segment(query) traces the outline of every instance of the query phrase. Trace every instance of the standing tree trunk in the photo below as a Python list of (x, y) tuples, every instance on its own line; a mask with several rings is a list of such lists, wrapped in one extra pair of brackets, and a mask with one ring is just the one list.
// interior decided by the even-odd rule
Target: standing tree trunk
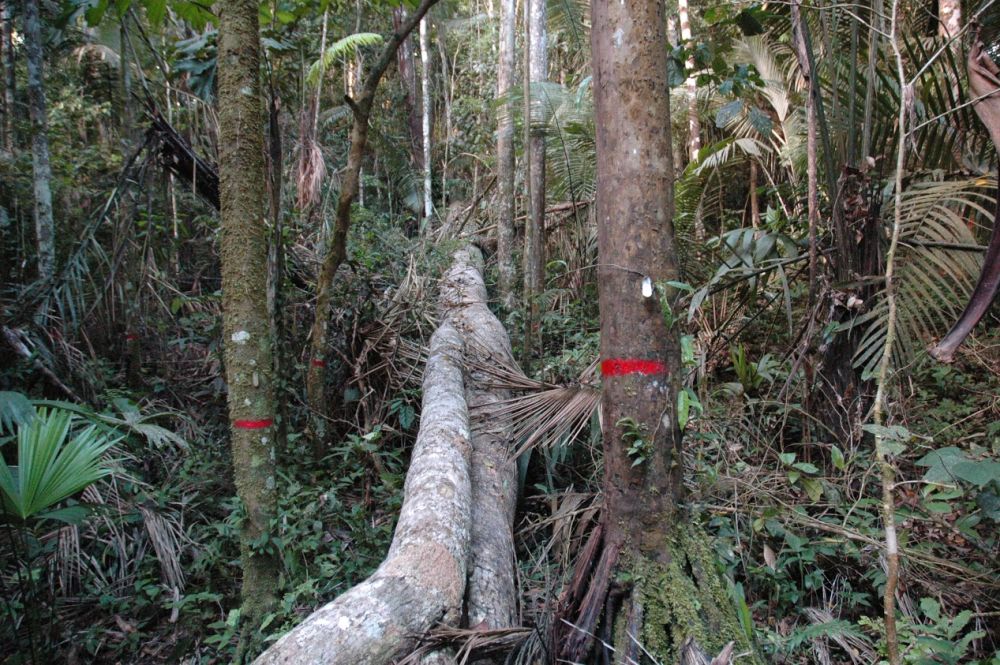
[[(689, 74), (685, 82), (685, 86), (688, 96), (688, 157), (690, 161), (696, 161), (701, 147), (700, 134), (700, 124), (697, 106), (697, 85), (696, 80), (692, 73), (695, 66), (693, 54), (685, 60), (685, 66)], [(681, 39), (687, 48), (689, 46), (693, 36), (690, 21), (689, 4), (688, 0), (678, 0), (678, 15), (680, 26)]]
[(640, 662), (646, 653), (655, 662), (676, 663), (684, 640), (692, 636), (713, 651), (741, 633), (730, 609), (731, 603), (713, 564), (710, 544), (677, 502), (682, 495), (681, 430), (678, 405), (682, 382), (678, 331), (668, 310), (676, 305), (676, 293), (668, 283), (679, 278), (672, 226), (673, 170), (670, 130), (663, 119), (670, 117), (664, 8), (662, 0), (592, 0), (592, 44), (597, 160), (598, 287), (601, 318), (601, 350), (604, 469), (604, 510), (600, 528), (593, 534), (559, 609), (576, 628), (564, 628), (557, 635), (559, 654), (568, 661), (584, 661), (598, 634), (615, 647), (614, 662)]
[(545, 115), (542, 109), (545, 102), (545, 92), (540, 84), (547, 80), (547, 64), (546, 0), (526, 0), (529, 29), (526, 38), (530, 45), (528, 49), (528, 68), (529, 90), (525, 90), (529, 111), (524, 123), (530, 127), (529, 132), (528, 204), (529, 212), (526, 225), (524, 259), (524, 299), (528, 307), (528, 312), (525, 318), (524, 347), (524, 364), (526, 369), (539, 341), (539, 296), (543, 289), (545, 266), (545, 149), (545, 130), (540, 121)]
[(264, 127), (260, 93), (258, 4), (253, 0), (224, 0), (220, 7), (219, 53), (219, 90), (221, 242), (223, 330), (233, 466), (237, 492), (245, 513), (242, 520), (241, 539), (243, 577), (241, 618), (244, 627), (240, 642), (240, 657), (250, 648), (250, 637), (276, 599), (280, 563), (275, 551), (258, 543), (270, 542), (269, 529), (276, 510), (274, 431), (274, 402), (272, 380), (272, 346), (267, 305), (266, 181), (263, 138)]
[(4, 66), (4, 147), (8, 152), (13, 150), (14, 140), (15, 96), (16, 88), (16, 62), (14, 54), (12, 37), (13, 33), (13, 21), (12, 0), (4, 0), (0, 9), (0, 56), (3, 60)]
[[(407, 111), (407, 122), (409, 130), (411, 164), (416, 169), (422, 169), (422, 150), (420, 141), (421, 127), (420, 99), (417, 93), (417, 88), (412, 39), (408, 36), (401, 43), (396, 53), (398, 73), (404, 94), (404, 101)], [(407, 17), (406, 10), (403, 6), (393, 9), (393, 16), (394, 30), (399, 33)]]
[(431, 66), (430, 59), (428, 19), (426, 15), (420, 22), (419, 35), (421, 58), (421, 91), (422, 95), (421, 126), (423, 165), (423, 189), (424, 219), (422, 227), (426, 231), (430, 223), (433, 211), (432, 188), (431, 143), (431, 101), (430, 78)]
[(804, 32), (804, 26), (801, 14), (801, 0), (792, 0), (791, 5), (793, 46), (807, 90), (806, 99), (807, 133), (807, 191), (809, 262), (809, 306), (815, 302), (818, 285), (818, 254), (817, 239), (819, 219), (817, 153), (817, 124), (814, 88), (814, 79)]
[(437, 0), (422, 0), (418, 7), (393, 34), (369, 72), (357, 98), (346, 100), (352, 110), (354, 118), (351, 133), (351, 143), (337, 206), (334, 235), (323, 260), (317, 282), (315, 317), (311, 331), (310, 365), (306, 379), (307, 401), (313, 415), (311, 433), (315, 450), (319, 451), (325, 436), (325, 378), (327, 333), (331, 307), (331, 293), (336, 272), (346, 257), (346, 242), (351, 220), (351, 206), (358, 192), (362, 163), (368, 135), (370, 114), (379, 82), (395, 56), (400, 45)]
[(514, 307), (515, 298), (514, 221), (516, 212), (513, 104), (509, 98), (515, 75), (515, 40), (516, 0), (500, 0), (500, 27), (497, 96), (500, 101), (498, 113), (497, 159), (499, 205), (497, 209), (497, 247), (500, 294), (502, 305), (508, 311)]
[(36, 231), (38, 277), (48, 281), (53, 278), (55, 270), (54, 228), (51, 187), (51, 171), (47, 127), (46, 104), (44, 88), (42, 35), (38, 0), (24, 0), (24, 41), (27, 54), (29, 110), (32, 141), (35, 227)]

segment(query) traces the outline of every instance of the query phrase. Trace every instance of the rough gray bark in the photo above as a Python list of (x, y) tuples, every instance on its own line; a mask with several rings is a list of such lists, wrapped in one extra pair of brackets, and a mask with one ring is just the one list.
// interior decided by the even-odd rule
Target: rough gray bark
[(498, 111), (497, 163), (499, 205), (497, 209), (497, 254), (501, 303), (506, 310), (511, 310), (515, 304), (514, 219), (516, 215), (515, 207), (515, 168), (513, 106), (508, 97), (514, 82), (516, 1), (512, 0), (501, 0), (498, 79), (497, 86), (497, 97), (501, 102)]
[(453, 265), (444, 277), (441, 288), (441, 310), (467, 336), (466, 355), (471, 367), (466, 385), (465, 396), (473, 419), (472, 496), (472, 545), (470, 553), (466, 610), (469, 625), (490, 629), (508, 628), (517, 625), (517, 597), (515, 583), (513, 531), (517, 486), (516, 467), (510, 456), (509, 426), (498, 410), (498, 406), (510, 398), (509, 391), (494, 389), (489, 374), (475, 368), (498, 364), (511, 365), (514, 361), (507, 332), (487, 306), (487, 293), (482, 275), (483, 257), (478, 249), (471, 247), (456, 252)]
[(417, 638), (439, 621), (458, 623), (466, 581), (471, 499), (469, 462), (472, 451), (462, 372), (462, 338), (454, 326), (446, 320), (431, 338), (429, 357), (425, 371), (421, 423), (404, 489), (405, 498), (387, 558), (371, 577), (320, 609), (276, 643), (255, 661), (259, 665), (285, 663), (298, 665), (325, 664), (361, 665), (388, 662), (408, 652)]
[(38, 275), (42, 279), (49, 280), (54, 276), (55, 260), (54, 228), (51, 187), (51, 171), (47, 127), (46, 104), (44, 88), (42, 36), (38, 0), (26, 0), (24, 4), (24, 39), (27, 56), (29, 108), (32, 142), (34, 198)]

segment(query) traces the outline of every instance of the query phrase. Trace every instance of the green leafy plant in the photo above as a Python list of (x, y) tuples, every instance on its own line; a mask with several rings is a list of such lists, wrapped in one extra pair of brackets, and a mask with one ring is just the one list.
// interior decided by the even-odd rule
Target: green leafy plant
[(33, 517), (38, 518), (66, 519), (71, 516), (65, 511), (52, 511), (52, 507), (110, 473), (109, 469), (102, 465), (102, 457), (117, 441), (92, 426), (70, 438), (72, 415), (66, 412), (41, 409), (30, 422), (18, 427), (18, 463), (15, 467), (0, 463), (0, 490), (5, 512), (23, 521)]

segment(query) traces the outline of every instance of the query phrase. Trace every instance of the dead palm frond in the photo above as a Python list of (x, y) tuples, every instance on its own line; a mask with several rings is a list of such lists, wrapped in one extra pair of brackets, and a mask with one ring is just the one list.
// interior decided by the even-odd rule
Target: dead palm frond
[(512, 363), (495, 362), (487, 363), (472, 360), (470, 369), (482, 373), (491, 379), (491, 387), (523, 393), (472, 412), (474, 427), (477, 420), (490, 420), (501, 418), (509, 424), (514, 448), (513, 458), (535, 447), (547, 447), (574, 441), (589, 424), (600, 403), (600, 392), (596, 360), (587, 367), (571, 385), (553, 384), (527, 377)]

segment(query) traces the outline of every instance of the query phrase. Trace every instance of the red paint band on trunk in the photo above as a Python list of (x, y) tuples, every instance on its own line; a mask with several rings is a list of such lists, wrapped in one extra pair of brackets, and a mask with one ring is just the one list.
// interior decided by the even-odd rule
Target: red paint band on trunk
[(125, 335), (126, 342), (127, 341), (134, 341), (138, 339), (138, 335), (133, 333), (129, 333)]
[(311, 364), (316, 367), (324, 367), (327, 365), (326, 364), (325, 360), (319, 359), (311, 359)]
[(621, 376), (633, 374), (642, 374), (646, 375), (666, 373), (667, 369), (664, 363), (654, 360), (623, 358), (604, 359), (601, 364), (601, 372), (603, 376)]
[(268, 419), (254, 420), (237, 420), (233, 421), (234, 428), (251, 430), (262, 429), (269, 427), (273, 424), (273, 419), (267, 418)]

